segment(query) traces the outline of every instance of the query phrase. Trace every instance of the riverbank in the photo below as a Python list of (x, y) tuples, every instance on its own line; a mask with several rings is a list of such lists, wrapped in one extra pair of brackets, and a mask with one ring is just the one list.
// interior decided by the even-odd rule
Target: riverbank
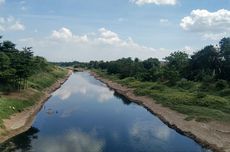
[(220, 152), (230, 152), (230, 124), (228, 123), (216, 121), (204, 122), (200, 122), (193, 120), (188, 121), (186, 120), (187, 116), (183, 114), (182, 114), (156, 103), (152, 98), (145, 96), (136, 96), (134, 93), (134, 89), (126, 87), (127, 86), (122, 85), (100, 76), (96, 73), (91, 71), (91, 74), (96, 78), (104, 83), (109, 87), (114, 90), (118, 93), (124, 96), (128, 99), (134, 102), (143, 106), (151, 112), (156, 115), (165, 123), (170, 127), (183, 134), (192, 138), (203, 146), (213, 150), (213, 151)]
[[(51, 96), (52, 92), (53, 92), (59, 88), (60, 88), (63, 83), (67, 80), (72, 73), (72, 70), (68, 70), (67, 74), (63, 77), (62, 78), (58, 78), (58, 80), (50, 86), (42, 90), (37, 89), (39, 90), (31, 89), (27, 91), (30, 92), (37, 92), (29, 96), (33, 97), (34, 94), (42, 94), (42, 96), (38, 98), (38, 101), (34, 101), (36, 102), (31, 106), (27, 108), (26, 108), (21, 112), (13, 114), (9, 119), (4, 119), (3, 122), (3, 128), (0, 128), (0, 144), (8, 139), (13, 137), (23, 132), (24, 132), (30, 128), (34, 120), (37, 113), (41, 109), (43, 105)], [(22, 93), (18, 95), (15, 96), (24, 96)], [(46, 85), (48, 84), (44, 84), (44, 86)], [(13, 96), (15, 95), (10, 95)]]

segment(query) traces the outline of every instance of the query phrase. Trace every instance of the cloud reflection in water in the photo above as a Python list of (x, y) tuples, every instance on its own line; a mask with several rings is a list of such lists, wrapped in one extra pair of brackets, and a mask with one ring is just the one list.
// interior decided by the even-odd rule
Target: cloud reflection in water
[(61, 100), (65, 100), (69, 98), (72, 94), (79, 93), (83, 95), (92, 96), (90, 97), (95, 97), (98, 101), (102, 103), (108, 101), (112, 98), (113, 98), (114, 91), (111, 91), (107, 86), (103, 85), (93, 84), (95, 83), (90, 82), (90, 80), (84, 78), (84, 75), (77, 75), (77, 77), (73, 77), (77, 80), (76, 81), (72, 81), (71, 85), (65, 85), (55, 92), (53, 95), (56, 96), (60, 97)]
[[(167, 140), (168, 141), (171, 134), (170, 130), (167, 126), (158, 124), (151, 121), (136, 121), (131, 128), (129, 133), (131, 138), (131, 142), (133, 146), (141, 150), (145, 150), (148, 151), (152, 149), (153, 151), (156, 147), (161, 148), (162, 151), (164, 148), (165, 147), (161, 145), (167, 144)], [(145, 145), (140, 144), (142, 143), (145, 143)], [(149, 146), (146, 146), (147, 145)], [(161, 147), (158, 147), (159, 146)]]
[(94, 133), (88, 134), (89, 133), (85, 133), (80, 130), (69, 130), (65, 135), (53, 137), (49, 137), (45, 138), (43, 136), (40, 140), (40, 141), (36, 147), (35, 151), (46, 152), (99, 152), (103, 151), (103, 148), (105, 144), (104, 140), (97, 138)]

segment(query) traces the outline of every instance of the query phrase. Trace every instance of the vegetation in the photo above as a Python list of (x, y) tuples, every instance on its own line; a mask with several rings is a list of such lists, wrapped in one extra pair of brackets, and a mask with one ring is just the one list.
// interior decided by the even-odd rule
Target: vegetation
[(32, 51), (30, 47), (26, 47), (21, 50), (16, 49), (16, 45), (9, 41), (3, 41), (0, 45), (0, 128), (4, 127), (2, 120), (8, 118), (13, 114), (21, 111), (26, 108), (35, 104), (44, 94), (45, 89), (49, 87), (57, 81), (57, 79), (62, 78), (68, 73), (65, 69), (53, 65), (49, 63), (42, 57), (34, 56)]
[(20, 90), (27, 86), (27, 82), (28, 78), (32, 76), (33, 74), (38, 73), (42, 71), (49, 71), (50, 67), (47, 62), (43, 57), (35, 56), (33, 56), (32, 48), (30, 47), (26, 47), (21, 50), (16, 49), (16, 45), (10, 41), (3, 41), (0, 45), (0, 82), (1, 86), (4, 86), (4, 88), (0, 88), (4, 91), (9, 91), (16, 90), (14, 89)]
[(209, 120), (230, 121), (230, 42), (230, 38), (223, 38), (220, 42), (218, 47), (211, 45), (207, 46), (190, 56), (184, 52), (178, 51), (171, 54), (161, 62), (158, 59), (152, 58), (142, 61), (138, 59), (124, 58), (114, 61), (107, 62), (101, 61), (92, 61), (86, 64), (82, 63), (81, 67), (84, 65), (89, 68), (93, 69), (101, 75), (122, 84), (135, 89), (135, 93), (138, 95), (148, 95), (158, 102), (175, 110), (188, 115), (186, 120), (209, 121)]

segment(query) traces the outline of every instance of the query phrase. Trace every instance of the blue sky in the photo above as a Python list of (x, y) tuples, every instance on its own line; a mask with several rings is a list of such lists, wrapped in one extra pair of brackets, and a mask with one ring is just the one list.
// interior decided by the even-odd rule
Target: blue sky
[(184, 51), (190, 54), (195, 51), (209, 44), (217, 44), (221, 38), (229, 36), (230, 30), (230, 0), (95, 0), (13, 0), (0, 0), (0, 35), (3, 35), (4, 39), (9, 39), (17, 43), (18, 47), (28, 46), (32, 46), (36, 55), (44, 56), (51, 61), (68, 61), (77, 60), (81, 61), (98, 60), (112, 60), (123, 57), (137, 57), (144, 59), (151, 57), (156, 57), (161, 59), (173, 52), (179, 50)]

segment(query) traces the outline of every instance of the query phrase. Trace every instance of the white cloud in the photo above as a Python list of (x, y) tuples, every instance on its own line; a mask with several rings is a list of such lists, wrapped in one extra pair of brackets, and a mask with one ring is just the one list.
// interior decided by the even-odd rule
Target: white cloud
[(4, 18), (5, 17), (0, 17), (0, 31), (20, 31), (25, 30), (25, 26), (18, 20), (11, 16), (10, 17)]
[(150, 4), (163, 5), (175, 5), (177, 2), (177, 0), (129, 0), (132, 2), (138, 5)]
[(192, 55), (195, 51), (195, 49), (189, 46), (186, 46), (181, 50), (189, 54), (190, 55)]
[(64, 28), (62, 28), (58, 30), (54, 30), (52, 33), (50, 38), (54, 40), (66, 41), (79, 42), (87, 42), (88, 40), (88, 39), (87, 35), (81, 36), (77, 36), (72, 33), (68, 28), (62, 27)]
[(0, 5), (4, 4), (5, 2), (5, 0), (0, 0)]
[(137, 57), (141, 59), (146, 59), (152, 57), (161, 59), (170, 54), (171, 52), (165, 49), (161, 48), (157, 49), (150, 47), (143, 46), (137, 43), (130, 37), (126, 39), (121, 38), (118, 34), (110, 30), (103, 28), (98, 29), (98, 31), (83, 35), (83, 36), (75, 34), (69, 29), (64, 27), (58, 30), (54, 30), (49, 36), (38, 39), (28, 38), (21, 39), (18, 43), (20, 47), (31, 45), (35, 50), (35, 54), (45, 56), (48, 60), (55, 61), (69, 61), (76, 60), (80, 61), (101, 60), (115, 60), (124, 57), (130, 57), (134, 58)]
[(217, 40), (219, 40), (223, 38), (223, 37), (230, 36), (226, 33), (228, 32), (221, 32), (219, 33), (204, 33), (203, 36), (204, 39)]
[(110, 44), (116, 44), (121, 43), (121, 41), (118, 35), (115, 33), (111, 31), (104, 28), (100, 28), (99, 31), (100, 35), (98, 39), (100, 41)]
[(215, 12), (210, 12), (207, 10), (202, 10), (198, 9), (192, 11), (189, 16), (184, 17), (181, 21), (180, 26), (186, 31), (196, 32), (200, 34), (205, 38), (212, 39), (214, 40), (222, 36), (225, 36), (230, 33), (230, 11), (223, 9), (221, 9)]

